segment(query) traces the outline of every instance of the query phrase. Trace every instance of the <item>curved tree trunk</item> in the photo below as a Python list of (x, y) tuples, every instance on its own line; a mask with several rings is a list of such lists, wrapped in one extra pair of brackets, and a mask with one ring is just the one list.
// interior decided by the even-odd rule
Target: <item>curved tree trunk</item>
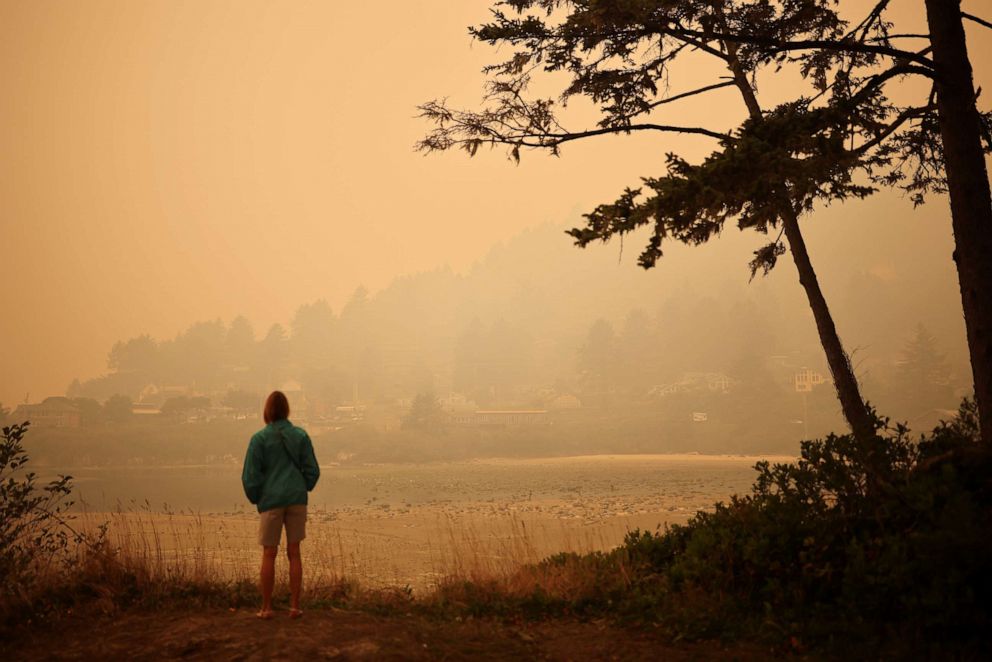
[(960, 0), (925, 0), (933, 57), (937, 71), (937, 103), (951, 208), (955, 248), (953, 257), (957, 267), (982, 438), (986, 444), (992, 444), (992, 199), (982, 145), (982, 132), (960, 10)]
[[(780, 204), (784, 232), (799, 275), (800, 282), (804, 289), (813, 314), (821, 344), (824, 350), (844, 416), (857, 439), (862, 440), (870, 439), (875, 433), (874, 423), (860, 392), (860, 388), (847, 355), (844, 350), (809, 256), (796, 214), (786, 195)], [(736, 44), (725, 43), (728, 64), (752, 118), (760, 118), (762, 114), (754, 90), (739, 63), (736, 53)]]
[(844, 415), (858, 440), (870, 439), (875, 433), (874, 423), (861, 396), (859, 386), (848, 357), (844, 350), (809, 256), (796, 216), (791, 209), (782, 214), (784, 230), (799, 276), (799, 280), (805, 291), (815, 320), (819, 337), (827, 359)]

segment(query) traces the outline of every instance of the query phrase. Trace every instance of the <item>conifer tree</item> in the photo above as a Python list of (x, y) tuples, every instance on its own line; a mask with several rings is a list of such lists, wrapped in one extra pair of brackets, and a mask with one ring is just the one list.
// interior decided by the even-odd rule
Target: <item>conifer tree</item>
[[(666, 240), (700, 245), (720, 233), (728, 220), (772, 237), (750, 260), (751, 275), (769, 273), (788, 246), (811, 308), (844, 414), (857, 438), (873, 436), (874, 424), (837, 331), (806, 247), (802, 226), (817, 203), (863, 198), (883, 187), (902, 187), (918, 205), (927, 193), (950, 191), (957, 249), (957, 262), (985, 440), (992, 434), (992, 260), (992, 218), (983, 153), (988, 148), (990, 117), (977, 111), (961, 21), (966, 18), (989, 24), (961, 13), (957, 0), (925, 0), (932, 35), (895, 33), (887, 17), (890, 0), (879, 0), (856, 24), (841, 18), (835, 0), (504, 0), (495, 4), (491, 22), (469, 29), (474, 38), (510, 53), (510, 57), (485, 68), (488, 89), (481, 110), (458, 110), (437, 99), (420, 106), (422, 116), (435, 125), (417, 146), (427, 152), (461, 148), (473, 157), (481, 147), (503, 145), (517, 162), (525, 149), (543, 149), (557, 155), (566, 143), (611, 134), (667, 133), (692, 135), (715, 142), (714, 152), (697, 164), (669, 152), (666, 174), (645, 176), (640, 185), (585, 214), (586, 225), (569, 231), (579, 246), (620, 236), (646, 225), (652, 231), (638, 263), (649, 269), (661, 258)], [(734, 88), (740, 97), (743, 119), (734, 131), (657, 119), (661, 115), (674, 116), (674, 104), (699, 95), (715, 95), (723, 88)], [(760, 104), (756, 82), (760, 73), (787, 66), (797, 67), (809, 85), (789, 101), (768, 109)], [(683, 83), (675, 66), (690, 52), (714, 57), (726, 74), (703, 85)], [(593, 127), (566, 129), (558, 111), (561, 104), (582, 96), (598, 106), (599, 122)], [(528, 93), (533, 77), (544, 72), (568, 77), (559, 99), (534, 97)], [(889, 94), (890, 85), (910, 78), (925, 81), (928, 91), (912, 103), (896, 102)]]

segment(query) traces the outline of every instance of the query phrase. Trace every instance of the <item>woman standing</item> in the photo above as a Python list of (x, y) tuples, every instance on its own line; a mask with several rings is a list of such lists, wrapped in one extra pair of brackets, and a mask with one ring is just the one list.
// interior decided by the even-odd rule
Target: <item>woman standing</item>
[(308, 495), (317, 483), (320, 473), (311, 440), (305, 430), (292, 425), (288, 418), (290, 412), (288, 400), (282, 392), (274, 391), (267, 397), (263, 414), (266, 427), (254, 434), (250, 441), (245, 460), (242, 478), (245, 493), (250, 502), (256, 505), (260, 514), (259, 543), (263, 549), (260, 576), (262, 607), (257, 616), (265, 620), (273, 617), (272, 600), (276, 558), (283, 527), (286, 531), (287, 554), (290, 568), (290, 618), (298, 618), (303, 615), (299, 604), (302, 582), (302, 563), (299, 544), (305, 537)]

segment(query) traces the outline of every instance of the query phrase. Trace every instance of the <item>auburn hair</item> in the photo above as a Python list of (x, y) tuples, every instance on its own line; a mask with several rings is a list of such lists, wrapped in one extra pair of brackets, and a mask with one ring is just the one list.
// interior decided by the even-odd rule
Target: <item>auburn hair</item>
[(263, 417), (266, 424), (289, 418), (290, 409), (287, 397), (280, 391), (273, 391), (266, 400), (263, 412)]

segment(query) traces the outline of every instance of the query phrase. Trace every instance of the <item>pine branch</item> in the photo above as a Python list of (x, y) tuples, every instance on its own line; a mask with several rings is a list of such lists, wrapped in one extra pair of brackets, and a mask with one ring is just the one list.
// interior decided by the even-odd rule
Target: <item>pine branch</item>
[(534, 137), (545, 137), (557, 141), (556, 144), (592, 136), (650, 130), (656, 131), (703, 135), (720, 140), (733, 139), (729, 134), (714, 131), (701, 127), (691, 127), (667, 125), (649, 124), (636, 124), (576, 132), (569, 132), (554, 134), (535, 135)]
[(916, 107), (908, 108), (904, 110), (874, 138), (851, 151), (850, 154), (857, 156), (861, 156), (873, 148), (880, 144), (908, 120), (924, 116), (928, 112), (936, 107), (932, 105)]
[(989, 22), (979, 17), (963, 12), (961, 14), (962, 18), (975, 22), (984, 27), (992, 29), (992, 23)]
[(754, 34), (713, 32), (693, 30), (681, 28), (667, 28), (662, 31), (674, 37), (686, 37), (707, 40), (719, 40), (730, 43), (755, 45), (767, 47), (769, 54), (799, 50), (814, 50), (819, 49), (840, 52), (885, 55), (893, 58), (915, 62), (929, 68), (933, 65), (932, 61), (920, 54), (887, 46), (840, 40), (824, 40), (816, 39), (792, 41), (783, 41), (777, 38)]
[(676, 95), (650, 104), (647, 108), (653, 109), (659, 106), (677, 101), (689, 97), (709, 91), (725, 87), (732, 86), (736, 83), (732, 80), (728, 80), (720, 83), (714, 84)]

